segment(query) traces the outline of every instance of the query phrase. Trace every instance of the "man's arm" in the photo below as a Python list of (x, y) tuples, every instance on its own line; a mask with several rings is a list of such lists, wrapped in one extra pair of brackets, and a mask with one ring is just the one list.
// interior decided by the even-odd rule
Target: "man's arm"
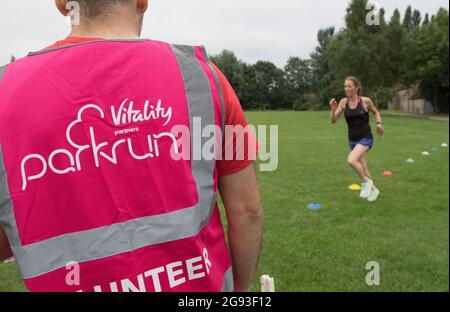
[(219, 184), (220, 192), (225, 207), (228, 223), (228, 237), (231, 253), (234, 277), (234, 290), (237, 292), (248, 292), (251, 288), (259, 261), (262, 241), (263, 221), (263, 212), (260, 200), (259, 188), (257, 182), (255, 167), (251, 165), (234, 174), (220, 178)]
[(12, 256), (12, 252), (7, 238), (3, 228), (0, 224), (0, 261), (3, 261), (7, 259)]

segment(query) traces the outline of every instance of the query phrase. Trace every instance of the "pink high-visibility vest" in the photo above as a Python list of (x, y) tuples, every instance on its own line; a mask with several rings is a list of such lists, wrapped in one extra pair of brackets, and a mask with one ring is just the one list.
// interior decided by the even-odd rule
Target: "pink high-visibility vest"
[[(211, 66), (203, 47), (183, 46), (148, 40), (100, 40), (37, 52), (0, 69), (0, 223), (4, 227), (26, 286), (32, 291), (117, 292), (152, 291), (233, 291), (233, 283), (231, 261), (216, 200), (218, 185), (216, 158), (192, 156), (197, 142), (200, 148), (212, 140), (217, 142), (224, 124), (223, 100), (217, 74)], [(197, 121), (203, 126), (210, 125), (216, 129), (210, 136), (192, 131)], [(173, 130), (178, 128), (188, 129), (188, 148), (180, 142), (181, 134)]]

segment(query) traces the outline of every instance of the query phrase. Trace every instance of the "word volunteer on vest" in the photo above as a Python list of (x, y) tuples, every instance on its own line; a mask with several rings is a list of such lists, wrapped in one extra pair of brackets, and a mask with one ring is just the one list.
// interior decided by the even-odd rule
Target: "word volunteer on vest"
[[(198, 279), (205, 278), (210, 272), (212, 264), (208, 257), (208, 252), (205, 247), (203, 251), (203, 255), (183, 261), (176, 261), (163, 266), (151, 269), (134, 277), (133, 280), (130, 278), (126, 278), (119, 281), (113, 281), (109, 283), (109, 287), (107, 290), (100, 285), (93, 286), (93, 289), (85, 290), (79, 290), (76, 292), (85, 292), (89, 291), (98, 292), (102, 292), (106, 291), (111, 292), (146, 292), (152, 290), (156, 292), (161, 292), (161, 276), (163, 275), (169, 282), (170, 288), (174, 288), (190, 281)], [(83, 273), (76, 269), (66, 275), (66, 283), (69, 285), (79, 285), (80, 275)], [(146, 279), (150, 279), (153, 289), (147, 289), (146, 284)], [(66, 266), (71, 268), (71, 265)]]

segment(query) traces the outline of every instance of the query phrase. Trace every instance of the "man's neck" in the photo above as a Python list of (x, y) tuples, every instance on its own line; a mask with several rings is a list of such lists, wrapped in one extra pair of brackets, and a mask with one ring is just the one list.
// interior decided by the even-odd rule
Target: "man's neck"
[(74, 31), (74, 30), (70, 33), (70, 37), (71, 36), (86, 38), (94, 38), (115, 39), (138, 39), (139, 37), (140, 36), (133, 32), (129, 32), (121, 31), (113, 32), (109, 30), (105, 31), (100, 30), (94, 31), (91, 30), (87, 31)]
[(90, 38), (118, 39), (138, 39), (140, 35), (140, 29), (137, 25), (133, 25), (126, 22), (121, 23), (116, 20), (112, 21), (105, 20), (100, 23), (95, 24), (81, 21), (81, 25), (75, 26), (72, 29), (70, 36)]

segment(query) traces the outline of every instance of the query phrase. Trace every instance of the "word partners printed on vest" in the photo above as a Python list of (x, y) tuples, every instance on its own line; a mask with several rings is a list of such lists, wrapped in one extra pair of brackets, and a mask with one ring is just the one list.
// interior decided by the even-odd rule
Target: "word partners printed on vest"
[[(76, 120), (70, 123), (66, 129), (65, 138), (72, 149), (56, 149), (46, 157), (37, 153), (33, 153), (26, 156), (21, 160), (22, 191), (26, 190), (29, 182), (44, 177), (48, 171), (61, 175), (82, 171), (83, 167), (80, 157), (90, 149), (96, 169), (104, 162), (109, 162), (117, 166), (120, 157), (130, 157), (135, 160), (155, 159), (161, 157), (160, 141), (165, 140), (171, 142), (170, 154), (181, 154), (176, 136), (170, 131), (149, 134), (145, 133), (140, 138), (134, 137), (135, 141), (145, 136), (145, 145), (149, 147), (145, 154), (139, 156), (135, 151), (132, 137), (120, 138), (126, 134), (139, 133), (144, 122), (155, 122), (160, 121), (159, 129), (169, 124), (173, 116), (172, 107), (164, 108), (162, 100), (158, 100), (156, 106), (150, 104), (150, 101), (146, 101), (142, 109), (135, 109), (133, 101), (125, 99), (117, 110), (113, 105), (110, 110), (110, 116), (106, 115), (104, 110), (97, 104), (87, 104), (79, 109)], [(111, 126), (111, 138), (103, 141), (97, 138), (95, 126), (91, 122), (88, 128), (88, 143), (79, 143), (80, 131), (84, 135), (85, 129), (84, 118), (95, 118), (105, 120), (102, 124), (104, 133), (105, 125), (114, 125), (115, 128)], [(67, 162), (67, 167), (58, 169), (55, 163), (55, 158), (59, 159), (59, 164), (63, 161)], [(117, 127), (128, 127), (117, 131)]]
[[(170, 121), (172, 117), (172, 108), (170, 107), (166, 110), (162, 106), (162, 100), (158, 100), (157, 106), (150, 105), (150, 102), (147, 100), (144, 105), (144, 110), (135, 110), (133, 101), (129, 101), (129, 99), (125, 99), (122, 103), (117, 111), (114, 106), (111, 106), (111, 115), (115, 126), (126, 126), (130, 124), (152, 120), (156, 120), (162, 117), (165, 121), (163, 126), (166, 126)], [(139, 131), (139, 128), (133, 128), (131, 129), (127, 129), (119, 130), (115, 131), (115, 136), (122, 134), (126, 134)], [(124, 106), (128, 103), (128, 107)]]

